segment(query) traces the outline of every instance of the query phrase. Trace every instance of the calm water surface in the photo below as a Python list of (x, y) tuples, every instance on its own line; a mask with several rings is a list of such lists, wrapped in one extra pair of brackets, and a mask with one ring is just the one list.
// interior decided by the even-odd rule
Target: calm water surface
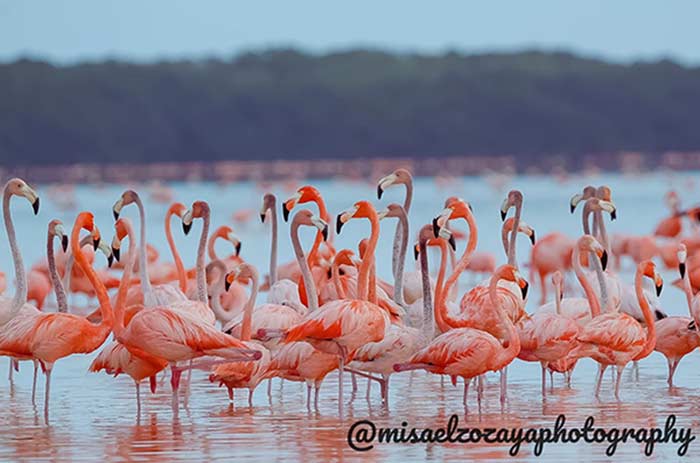
[[(11, 386), (6, 378), (7, 360), (0, 361), (0, 396), (6, 405), (0, 416), (0, 461), (193, 461), (272, 460), (353, 461), (360, 458), (372, 461), (452, 460), (509, 458), (510, 444), (377, 444), (373, 450), (358, 455), (347, 446), (347, 429), (356, 420), (370, 419), (380, 426), (437, 427), (445, 426), (451, 414), (459, 415), (462, 427), (551, 427), (559, 414), (566, 414), (568, 426), (581, 426), (588, 415), (595, 416), (597, 427), (663, 427), (669, 413), (678, 416), (677, 427), (691, 427), (700, 434), (700, 383), (696, 367), (700, 359), (697, 352), (684, 359), (676, 375), (677, 388), (670, 392), (666, 385), (666, 361), (656, 352), (640, 364), (639, 381), (625, 371), (621, 404), (613, 401), (611, 377), (607, 374), (600, 402), (592, 397), (595, 363), (584, 359), (576, 369), (571, 390), (566, 388), (561, 377), (555, 377), (555, 388), (544, 404), (540, 396), (540, 366), (517, 361), (509, 368), (509, 400), (502, 410), (498, 398), (498, 375), (489, 375), (484, 402), (480, 410), (472, 393), (468, 412), (461, 404), (462, 387), (421, 372), (393, 376), (389, 407), (381, 407), (376, 386), (368, 402), (365, 398), (365, 382), (361, 379), (359, 392), (351, 398), (349, 378), (346, 387), (346, 411), (344, 419), (337, 418), (337, 374), (330, 374), (322, 388), (319, 410), (307, 411), (303, 384), (274, 381), (270, 400), (264, 386), (256, 390), (252, 407), (248, 406), (246, 392), (239, 391), (234, 404), (229, 404), (225, 390), (209, 383), (205, 372), (194, 373), (188, 403), (175, 421), (171, 413), (169, 384), (165, 376), (156, 394), (145, 393), (141, 417), (136, 416), (133, 384), (129, 378), (86, 373), (96, 353), (57, 361), (53, 374), (51, 420), (45, 424), (42, 406), (31, 406), (31, 364), (23, 363)], [(522, 189), (526, 198), (522, 217), (542, 235), (557, 229), (573, 235), (580, 229), (580, 218), (567, 213), (567, 199), (587, 182), (611, 184), (620, 219), (609, 226), (612, 232), (647, 233), (666, 212), (662, 197), (669, 187), (677, 188), (687, 206), (694, 201), (694, 175), (657, 175), (640, 177), (611, 176), (573, 179), (564, 183), (541, 177), (517, 177), (508, 186)], [(466, 178), (440, 190), (431, 179), (418, 179), (412, 215), (412, 233), (438, 213), (446, 196), (454, 193), (472, 202), (480, 228), (480, 249), (495, 252), (501, 262), (498, 209), (505, 192), (494, 191), (483, 178)], [(175, 184), (176, 199), (188, 203), (197, 198), (210, 200), (214, 226), (231, 222), (231, 213), (243, 209), (258, 210), (262, 191), (251, 183), (225, 187), (210, 184)], [(78, 210), (61, 211), (52, 203), (48, 187), (39, 187), (43, 208), (38, 218), (32, 216), (28, 205), (16, 200), (12, 202), (20, 243), (27, 267), (42, 257), (48, 220), (57, 217), (70, 225)], [(531, 444), (524, 444), (514, 460), (560, 461), (566, 457), (582, 461), (607, 461), (604, 444), (546, 444), (542, 457), (534, 457)], [(111, 207), (124, 187), (115, 186), (100, 188), (79, 186), (76, 191), (80, 209), (92, 210), (104, 235), (112, 235)], [(373, 199), (373, 185), (328, 181), (315, 183), (327, 198), (329, 210), (336, 213), (360, 198)], [(254, 220), (235, 229), (243, 241), (242, 255), (265, 271), (269, 254), (267, 229)], [(162, 259), (170, 260), (161, 228), (166, 206), (147, 202), (149, 241), (159, 248)], [(368, 231), (367, 223), (352, 221), (336, 239), (336, 247), (353, 247)], [(681, 292), (668, 285), (660, 300), (670, 314), (684, 314), (686, 310)], [(390, 245), (394, 224), (382, 234), (378, 256), (379, 274), (388, 277)], [(187, 238), (174, 231), (185, 261), (193, 265), (198, 228)], [(617, 458), (643, 458), (642, 444), (629, 443), (618, 446)], [(652, 460), (676, 459), (678, 444), (657, 444)], [(281, 223), (280, 264), (293, 258), (285, 224)], [(8, 245), (0, 248), (0, 266), (13, 280)], [(402, 199), (402, 189), (390, 189), (381, 204)], [(529, 243), (519, 241), (520, 262), (529, 260)], [(700, 455), (700, 442), (690, 444), (689, 457)], [(633, 270), (628, 261), (621, 274), (631, 282)], [(88, 301), (74, 296), (71, 302), (83, 311)], [(528, 310), (535, 310), (538, 290), (531, 295)], [(676, 272), (663, 270), (667, 283), (678, 277)], [(466, 277), (460, 286), (463, 292), (470, 286)], [(133, 206), (123, 213), (136, 218)], [(42, 375), (38, 394), (44, 394)], [(290, 194), (277, 189), (281, 199)]]

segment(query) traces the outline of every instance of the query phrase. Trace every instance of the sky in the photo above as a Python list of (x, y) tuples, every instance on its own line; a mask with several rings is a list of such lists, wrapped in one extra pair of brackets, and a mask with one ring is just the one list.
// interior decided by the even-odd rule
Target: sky
[(669, 58), (690, 65), (700, 65), (700, 38), (699, 34), (700, 0), (673, 0), (665, 2), (630, 0), (589, 0), (573, 2), (558, 0), (511, 0), (418, 2), (389, 0), (355, 0), (343, 3), (324, 0), (294, 1), (184, 0), (124, 0), (107, 2), (95, 0), (0, 0), (0, 61), (5, 62), (24, 56), (44, 59), (61, 64), (115, 58), (143, 62), (165, 59), (213, 57), (228, 58), (249, 49), (292, 46), (319, 53), (356, 47), (367, 47), (406, 52), (434, 53), (454, 50), (463, 52), (508, 51), (525, 49), (564, 50), (620, 62)]

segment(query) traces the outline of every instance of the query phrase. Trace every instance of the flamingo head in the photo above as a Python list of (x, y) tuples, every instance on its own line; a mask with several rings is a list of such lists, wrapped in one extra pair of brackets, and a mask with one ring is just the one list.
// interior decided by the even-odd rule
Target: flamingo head
[(679, 263), (679, 272), (682, 279), (685, 277), (686, 269), (687, 253), (687, 249), (685, 243), (680, 243), (678, 246), (677, 256)]
[(369, 201), (358, 201), (349, 209), (339, 214), (338, 215), (336, 221), (336, 231), (339, 235), (344, 224), (354, 218), (370, 218), (374, 217), (379, 218), (374, 206)]
[[(454, 198), (438, 216), (433, 219), (433, 227), (434, 237), (439, 237), (442, 229), (446, 228), (447, 221), (459, 218), (463, 218), (468, 221), (473, 218), (472, 209), (471, 204), (460, 198)], [(442, 236), (446, 239), (449, 239), (449, 236)]]
[(401, 184), (408, 185), (412, 183), (412, 175), (408, 170), (403, 168), (399, 168), (390, 174), (380, 179), (377, 184), (377, 196), (380, 200), (385, 190), (394, 185)]
[(657, 297), (661, 294), (663, 287), (663, 280), (656, 270), (656, 267), (653, 261), (649, 260), (641, 261), (638, 267), (638, 272), (654, 281), (656, 292)]
[(139, 195), (133, 190), (127, 190), (122, 193), (121, 197), (117, 200), (113, 206), (112, 210), (115, 221), (119, 219), (120, 214), (123, 207), (139, 200)]
[(327, 238), (328, 234), (328, 224), (324, 220), (319, 217), (315, 216), (311, 211), (307, 210), (301, 210), (296, 213), (292, 221), (293, 225), (298, 224), (296, 225), (314, 226), (321, 232), (324, 242)]
[(314, 186), (306, 185), (299, 188), (294, 195), (283, 203), (283, 216), (285, 221), (287, 221), (289, 214), (296, 205), (314, 201), (320, 208), (323, 201), (319, 191)]
[(241, 241), (234, 233), (231, 227), (226, 225), (222, 225), (216, 230), (212, 236), (213, 239), (220, 238), (224, 239), (230, 242), (234, 247), (236, 257), (240, 254), (241, 245)]
[(49, 223), (48, 228), (48, 232), (50, 236), (60, 238), (61, 242), (62, 249), (64, 253), (66, 252), (68, 247), (69, 241), (68, 237), (65, 232), (62, 221), (55, 219)]
[(599, 259), (604, 272), (607, 267), (608, 255), (606, 249), (591, 235), (583, 235), (577, 242), (578, 247), (581, 252), (593, 252)]
[[(518, 227), (518, 232), (525, 234), (530, 240), (533, 246), (536, 241), (534, 228), (533, 228), (525, 222), (521, 220)], [(515, 221), (515, 217), (510, 217), (504, 222), (503, 227), (503, 233), (511, 232)]]
[(263, 203), (261, 208), (260, 213), (261, 222), (264, 223), (266, 219), (268, 209), (271, 213), (274, 211), (276, 203), (276, 198), (274, 194), (270, 193), (266, 193), (263, 198)]
[(182, 218), (185, 213), (187, 209), (185, 205), (179, 202), (172, 203), (168, 210), (168, 214), (176, 215), (178, 217)]
[(247, 263), (243, 263), (234, 268), (232, 271), (226, 274), (224, 283), (226, 291), (228, 291), (233, 283), (237, 281), (256, 280), (258, 279), (258, 273), (253, 265)]
[(512, 207), (517, 207), (522, 204), (522, 193), (518, 190), (511, 190), (506, 197), (503, 202), (501, 206), (500, 211), (502, 221), (505, 221), (508, 211)]
[(32, 206), (35, 216), (39, 211), (40, 202), (38, 194), (23, 180), (19, 178), (14, 178), (6, 182), (5, 191), (10, 193), (12, 195), (20, 196), (26, 198)]
[(569, 202), (570, 206), (570, 212), (573, 214), (579, 202), (590, 199), (596, 195), (596, 188), (590, 185), (583, 188), (583, 192), (573, 195)]
[(186, 236), (191, 229), (194, 218), (201, 218), (208, 217), (210, 213), (210, 209), (208, 203), (205, 201), (195, 201), (190, 208), (182, 217), (183, 230)]
[(406, 216), (406, 212), (402, 205), (395, 203), (390, 203), (386, 208), (386, 209), (377, 213), (379, 220), (386, 218), (398, 218)]
[(509, 281), (516, 283), (521, 290), (521, 294), (524, 301), (526, 299), (529, 287), (529, 283), (524, 279), (515, 266), (505, 264), (500, 267), (494, 272), (494, 276), (492, 276), (498, 280), (502, 280)]

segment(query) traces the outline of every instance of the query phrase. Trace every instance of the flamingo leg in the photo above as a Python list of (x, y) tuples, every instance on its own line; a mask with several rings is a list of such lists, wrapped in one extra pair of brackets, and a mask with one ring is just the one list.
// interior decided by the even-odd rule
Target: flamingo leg
[(36, 397), (36, 391), (38, 372), (38, 362), (39, 361), (35, 360), (33, 361), (34, 365), (33, 379), (32, 392), (32, 404), (35, 405), (36, 403), (35, 399)]
[(357, 391), (358, 387), (357, 382), (356, 375), (354, 371), (351, 371), (352, 392), (353, 396)]
[(388, 374), (382, 374), (382, 380), (381, 384), (382, 396), (384, 403), (388, 405), (388, 401), (389, 381), (390, 375)]
[(602, 380), (604, 373), (607, 368), (607, 365), (601, 364), (599, 364), (599, 366), (596, 384), (595, 391), (595, 397), (598, 398), (599, 396)]
[(234, 390), (232, 387), (228, 387), (228, 393), (229, 401), (231, 404), (234, 403)]
[(543, 400), (547, 399), (546, 398), (546, 367), (544, 362), (542, 362), (541, 367), (541, 391)]
[(311, 391), (312, 387), (311, 383), (307, 383), (307, 399), (306, 403), (307, 407), (307, 410), (310, 411), (311, 407)]
[(680, 359), (676, 359), (672, 361), (669, 361), (669, 376), (668, 383), (670, 388), (674, 387), (673, 382), (673, 378), (675, 374), (676, 369), (679, 363)]
[(345, 360), (343, 355), (341, 354), (339, 362), (339, 377), (338, 396), (338, 400), (339, 414), (342, 420), (343, 410), (343, 376), (344, 364)]
[(615, 390), (614, 394), (617, 401), (619, 402), (620, 400), (619, 393), (619, 389), (621, 381), (623, 371), (625, 366), (623, 365), (621, 366), (617, 366), (617, 376), (615, 386)]
[(172, 406), (174, 415), (177, 416), (179, 412), (179, 387), (182, 370), (175, 365), (176, 364), (171, 364), (171, 378), (172, 400)]
[(45, 368), (46, 383), (45, 384), (45, 392), (44, 413), (45, 419), (48, 423), (49, 413), (49, 408), (50, 388), (50, 384), (52, 368), (53, 365), (49, 363), (46, 363)]
[(467, 403), (469, 384), (471, 380), (471, 379), (464, 378), (464, 382), (463, 399), (463, 404), (466, 408), (467, 407)]
[(271, 401), (272, 397), (272, 378), (268, 379), (267, 388), (267, 392), (268, 400)]
[(553, 374), (552, 370), (549, 370), (550, 382), (550, 387), (553, 391), (554, 387), (554, 383)]
[(141, 406), (140, 387), (140, 382), (136, 381), (138, 382), (135, 382), (136, 395), (137, 407), (137, 416), (140, 416), (141, 412)]
[(316, 383), (315, 385), (314, 398), (314, 409), (317, 410), (318, 410), (319, 395), (320, 389), (320, 383)]
[(479, 376), (475, 378), (476, 385), (477, 391), (477, 399), (480, 404), (481, 402), (483, 397), (483, 393), (484, 387), (483, 389), (484, 380), (483, 375), (479, 375)]
[(566, 377), (566, 383), (568, 388), (570, 389), (571, 387), (571, 385), (572, 371), (568, 371), (565, 373)]
[(253, 405), (253, 392), (254, 392), (252, 388), (249, 389), (248, 398), (248, 403), (249, 407), (252, 407)]
[(506, 376), (507, 372), (507, 367), (502, 370), (501, 369), (500, 384), (500, 401), (501, 405), (504, 405), (506, 401), (507, 393), (507, 380)]
[(11, 384), (13, 381), (13, 363), (14, 361), (11, 357), (9, 363), (9, 368), (8, 379)]

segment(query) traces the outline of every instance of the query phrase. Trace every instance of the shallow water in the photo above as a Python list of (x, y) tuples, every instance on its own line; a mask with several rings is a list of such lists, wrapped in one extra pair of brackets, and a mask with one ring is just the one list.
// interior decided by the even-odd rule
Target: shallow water
[[(252, 408), (247, 405), (247, 392), (238, 390), (234, 406), (228, 403), (226, 391), (210, 384), (202, 371), (194, 374), (188, 403), (175, 420), (171, 412), (169, 382), (165, 379), (154, 396), (144, 390), (142, 416), (136, 417), (133, 385), (129, 378), (87, 373), (87, 367), (96, 354), (70, 357), (57, 362), (53, 373), (50, 422), (44, 423), (43, 405), (31, 406), (31, 363), (23, 363), (11, 387), (6, 379), (7, 360), (0, 361), (0, 397), (6, 405), (0, 419), (4, 431), (0, 436), (0, 461), (14, 460), (37, 461), (210, 461), (292, 459), (332, 461), (368, 458), (375, 461), (484, 459), (488, 461), (508, 456), (511, 444), (378, 444), (369, 452), (359, 454), (348, 448), (347, 429), (357, 420), (370, 419), (379, 427), (400, 427), (405, 420), (408, 428), (445, 427), (451, 414), (458, 414), (461, 427), (552, 427), (559, 414), (566, 414), (568, 427), (581, 426), (590, 414), (601, 427), (663, 427), (669, 414), (677, 415), (677, 426), (698, 429), (700, 382), (693, 366), (700, 360), (697, 351), (682, 361), (675, 378), (678, 387), (670, 392), (666, 385), (666, 361), (658, 352), (641, 362), (638, 382), (628, 368), (623, 377), (622, 404), (613, 400), (611, 375), (607, 374), (600, 402), (592, 397), (595, 363), (584, 359), (576, 369), (571, 390), (565, 387), (560, 375), (546, 403), (541, 400), (539, 365), (517, 361), (509, 367), (509, 397), (503, 410), (498, 401), (498, 375), (488, 377), (485, 399), (480, 410), (472, 387), (467, 412), (462, 405), (462, 384), (454, 388), (446, 378), (444, 387), (438, 377), (419, 372), (393, 375), (390, 402), (386, 409), (380, 405), (378, 387), (374, 387), (369, 402), (365, 398), (365, 380), (359, 380), (360, 391), (352, 399), (350, 380), (346, 374), (345, 417), (338, 419), (337, 374), (331, 374), (322, 386), (320, 410), (308, 412), (305, 402), (306, 390), (303, 384), (274, 381), (270, 400), (264, 385), (256, 390)], [(690, 180), (698, 174), (676, 175), (659, 174), (640, 177), (610, 176), (572, 179), (564, 183), (541, 177), (517, 177), (508, 184), (525, 192), (524, 219), (536, 229), (539, 237), (555, 229), (574, 235), (580, 229), (580, 217), (568, 214), (568, 198), (588, 182), (610, 184), (620, 218), (609, 226), (610, 232), (647, 233), (666, 212), (662, 197), (670, 186), (676, 187), (688, 206), (695, 190)], [(460, 195), (472, 203), (480, 228), (480, 249), (493, 251), (501, 262), (498, 208), (505, 192), (494, 191), (483, 178), (459, 179), (447, 189), (437, 188), (431, 179), (418, 179), (412, 216), (412, 233), (438, 213), (446, 195)], [(211, 201), (214, 226), (230, 222), (233, 211), (250, 208), (255, 212), (250, 223), (235, 228), (243, 242), (242, 255), (264, 271), (268, 258), (268, 231), (256, 219), (262, 191), (251, 183), (222, 188), (212, 184), (175, 184), (176, 199), (187, 203), (199, 198)], [(45, 225), (56, 216), (69, 225), (78, 211), (58, 211), (47, 188), (39, 187), (43, 207), (39, 217), (32, 216), (28, 205), (15, 198), (13, 208), (21, 248), (28, 268), (45, 250)], [(559, 461), (573, 457), (582, 461), (607, 461), (605, 444), (545, 444), (542, 457), (535, 457), (532, 444), (524, 443), (515, 460)], [(94, 211), (103, 234), (111, 238), (111, 207), (124, 187), (92, 188), (80, 185), (76, 192), (80, 208)], [(327, 198), (329, 211), (336, 213), (361, 198), (374, 199), (374, 187), (369, 184), (328, 181), (315, 183)], [(149, 241), (159, 248), (163, 260), (169, 260), (161, 228), (166, 206), (147, 201)], [(336, 247), (353, 247), (368, 231), (367, 223), (352, 221), (336, 239)], [(660, 299), (667, 313), (682, 315), (686, 310), (681, 292), (668, 285)], [(193, 264), (199, 225), (185, 238), (174, 223), (175, 236), (186, 262)], [(379, 275), (389, 275), (389, 253), (394, 224), (383, 233), (378, 254)], [(644, 445), (630, 442), (618, 446), (616, 457), (643, 458)], [(280, 219), (280, 264), (292, 258), (286, 226)], [(673, 459), (680, 444), (657, 444), (652, 458), (656, 460)], [(6, 244), (0, 250), (0, 265), (12, 282), (12, 269)], [(381, 204), (402, 199), (402, 189), (389, 189)], [(528, 262), (529, 244), (524, 238), (518, 244), (521, 263)], [(622, 275), (632, 282), (632, 265), (626, 261)], [(527, 309), (534, 310), (539, 296), (535, 287)], [(678, 276), (673, 270), (662, 271), (667, 284)], [(688, 454), (698, 455), (700, 443), (692, 442)], [(129, 206), (123, 214), (136, 218), (135, 209)], [(78, 297), (71, 300), (82, 308), (87, 302)], [(281, 200), (290, 194), (277, 189)], [(43, 395), (43, 375), (38, 392)], [(461, 289), (469, 287), (465, 277)], [(311, 233), (302, 238), (308, 244)]]

